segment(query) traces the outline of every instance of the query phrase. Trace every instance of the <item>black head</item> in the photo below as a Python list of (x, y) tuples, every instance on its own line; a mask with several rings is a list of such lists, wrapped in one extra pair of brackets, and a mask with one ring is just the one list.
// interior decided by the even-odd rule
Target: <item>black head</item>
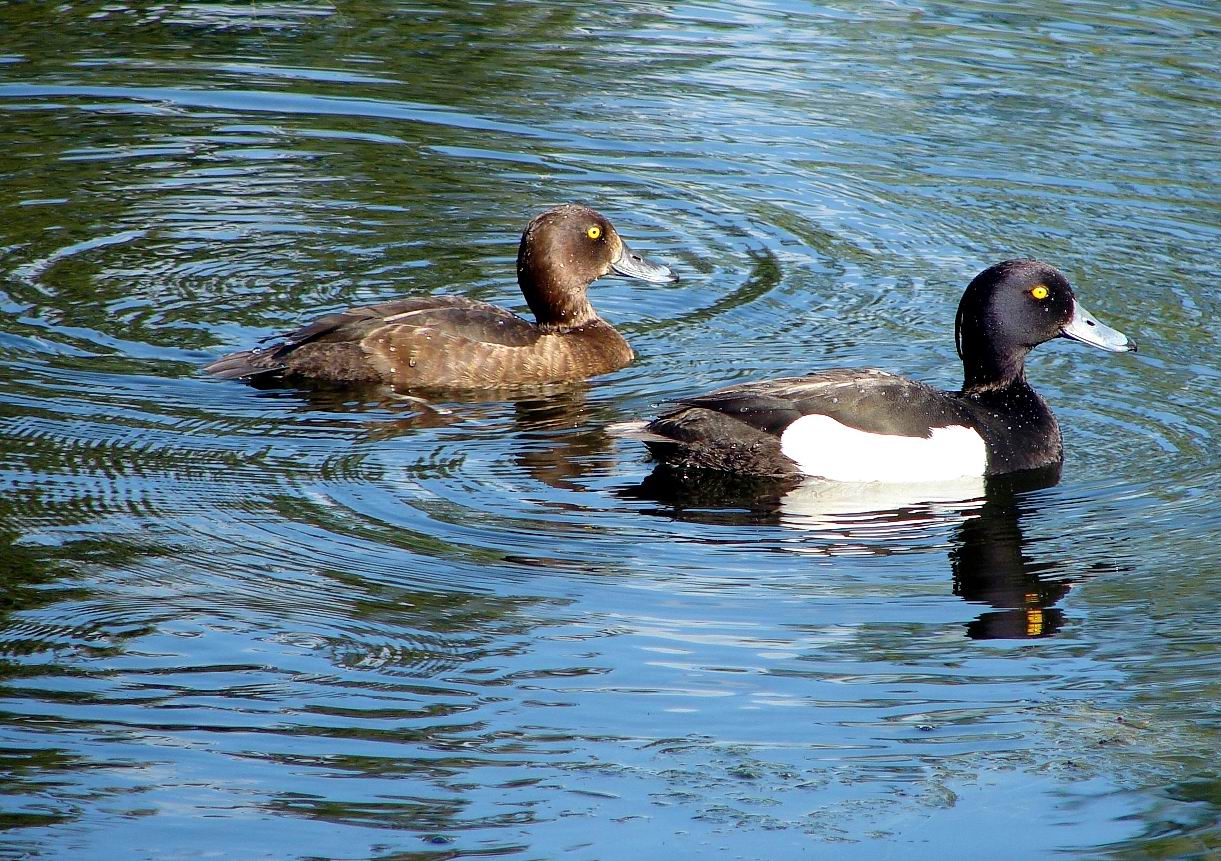
[(551, 209), (534, 218), (523, 232), (518, 254), (518, 281), (527, 302), (540, 324), (575, 326), (588, 322), (595, 315), (586, 295), (588, 285), (599, 278), (612, 273), (656, 283), (664, 283), (678, 280), (669, 268), (651, 261), (631, 251), (609, 220), (595, 210), (582, 206), (570, 204)]
[(1037, 345), (1057, 337), (1068, 337), (1110, 351), (1136, 350), (1136, 345), (1122, 334), (1098, 322), (1076, 300), (1071, 286), (1063, 274), (1051, 266), (1035, 260), (1011, 260), (989, 267), (974, 278), (964, 292), (956, 317), (956, 344), (964, 365), (964, 391), (1001, 388), (1024, 377), (1024, 358)]

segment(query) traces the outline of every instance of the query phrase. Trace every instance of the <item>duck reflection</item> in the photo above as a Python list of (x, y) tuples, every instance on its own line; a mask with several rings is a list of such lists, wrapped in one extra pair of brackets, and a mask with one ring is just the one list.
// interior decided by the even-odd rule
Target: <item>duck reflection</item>
[(1025, 553), (1020, 523), (1024, 516), (1036, 509), (1033, 492), (1057, 484), (1060, 477), (1060, 466), (1054, 466), (1028, 474), (1020, 473), (989, 480), (985, 499), (975, 516), (964, 521), (959, 527), (949, 554), (955, 594), (971, 602), (985, 603), (996, 609), (981, 614), (967, 626), (967, 635), (975, 639), (1013, 639), (1046, 637), (1055, 634), (1063, 624), (1063, 611), (1054, 605), (1067, 594), (1074, 582), (1065, 575), (1064, 562), (1058, 559), (1035, 560)]
[(495, 390), (423, 389), (397, 392), (385, 386), (348, 387), (302, 386), (262, 383), (259, 396), (296, 401), (298, 412), (308, 415), (311, 422), (326, 422), (328, 416), (340, 416), (344, 422), (359, 426), (364, 441), (384, 441), (423, 430), (465, 425), (482, 434), (487, 424), (509, 422), (515, 435), (511, 458), (525, 473), (544, 484), (562, 490), (581, 489), (575, 480), (598, 470), (606, 471), (614, 465), (614, 442), (603, 429), (616, 415), (607, 405), (589, 397), (590, 383), (582, 382)]
[(1061, 560), (1035, 560), (1025, 552), (1021, 521), (1037, 508), (1036, 491), (1058, 484), (1061, 469), (1057, 465), (1043, 469), (995, 477), (911, 485), (859, 484), (812, 480), (740, 479), (723, 475), (677, 476), (660, 467), (641, 484), (623, 491), (624, 495), (661, 504), (650, 512), (683, 520), (727, 525), (772, 524), (800, 531), (801, 538), (787, 547), (794, 552), (822, 555), (894, 555), (910, 552), (927, 552), (944, 543), (945, 526), (953, 527), (949, 555), (954, 594), (968, 602), (992, 607), (966, 625), (966, 636), (977, 639), (1013, 639), (1051, 637), (1063, 624), (1063, 611), (1054, 606), (1072, 587)]

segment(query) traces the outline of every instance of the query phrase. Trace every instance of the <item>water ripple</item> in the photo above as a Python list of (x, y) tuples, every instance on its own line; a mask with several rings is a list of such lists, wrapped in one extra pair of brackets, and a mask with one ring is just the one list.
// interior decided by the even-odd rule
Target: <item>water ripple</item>
[[(935, 6), (420, 4), (406, 11), (300, 2), (4, 7), (0, 40), (0, 414), (1, 743), (17, 850), (79, 860), (196, 852), (175, 833), (224, 849), (237, 817), (246, 854), (386, 855), (559, 855), (674, 839), (746, 857), (788, 857), (834, 844), (836, 853), (995, 854), (997, 835), (1024, 852), (1202, 857), (1209, 799), (1211, 594), (1215, 589), (1216, 318), (1212, 43), (1217, 17), (1198, 3), (1029, 7), (968, 0)], [(643, 449), (605, 434), (605, 426), (724, 383), (844, 365), (879, 366), (952, 389), (960, 377), (951, 324), (963, 285), (986, 264), (1029, 253), (1061, 266), (1092, 310), (1141, 342), (1139, 355), (1109, 356), (1059, 342), (1032, 353), (1027, 373), (1061, 417), (1068, 452), (1063, 474), (1039, 483), (910, 489), (901, 497), (818, 486), (675, 486), (655, 479)], [(571, 199), (598, 206), (639, 249), (676, 267), (676, 285), (600, 280), (592, 301), (636, 347), (636, 364), (588, 384), (419, 404), (376, 392), (257, 390), (201, 376), (205, 361), (332, 309), (406, 294), (459, 293), (522, 309), (514, 265), (518, 232), (535, 211)], [(1071, 829), (997, 812), (998, 792), (1017, 810), (1072, 818)]]

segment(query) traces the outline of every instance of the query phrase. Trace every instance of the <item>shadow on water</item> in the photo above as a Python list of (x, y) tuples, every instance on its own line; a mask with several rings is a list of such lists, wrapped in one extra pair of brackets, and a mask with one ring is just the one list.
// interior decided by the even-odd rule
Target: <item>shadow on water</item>
[(948, 555), (954, 594), (968, 602), (992, 607), (966, 625), (966, 635), (973, 639), (1028, 639), (1050, 637), (1063, 625), (1063, 610), (1055, 606), (1073, 586), (1067, 560), (1036, 558), (1026, 548), (1021, 523), (1039, 510), (1037, 492), (1054, 486), (1060, 481), (1060, 465), (1013, 475), (914, 485), (858, 484), (735, 477), (716, 473), (676, 473), (660, 466), (640, 484), (619, 492), (624, 498), (650, 500), (660, 505), (647, 513), (679, 520), (727, 526), (777, 525), (804, 532), (818, 543), (801, 545), (800, 551), (831, 555), (895, 555), (928, 549), (929, 538), (955, 522)]

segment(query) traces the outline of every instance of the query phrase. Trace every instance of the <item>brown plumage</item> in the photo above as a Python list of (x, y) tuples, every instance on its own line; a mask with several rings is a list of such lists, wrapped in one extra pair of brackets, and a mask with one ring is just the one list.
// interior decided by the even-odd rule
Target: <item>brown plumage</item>
[(518, 284), (537, 321), (532, 323), (499, 306), (458, 296), (431, 296), (400, 299), (328, 315), (283, 336), (268, 347), (230, 354), (207, 366), (206, 371), (222, 378), (248, 380), (291, 378), (343, 384), (385, 383), (400, 388), (495, 388), (579, 380), (620, 369), (633, 361), (634, 353), (619, 333), (599, 317), (587, 298), (587, 287), (596, 279), (612, 273), (659, 283), (677, 280), (669, 269), (633, 253), (604, 216), (584, 206), (566, 205), (546, 211), (532, 220), (523, 233), (518, 254)]

